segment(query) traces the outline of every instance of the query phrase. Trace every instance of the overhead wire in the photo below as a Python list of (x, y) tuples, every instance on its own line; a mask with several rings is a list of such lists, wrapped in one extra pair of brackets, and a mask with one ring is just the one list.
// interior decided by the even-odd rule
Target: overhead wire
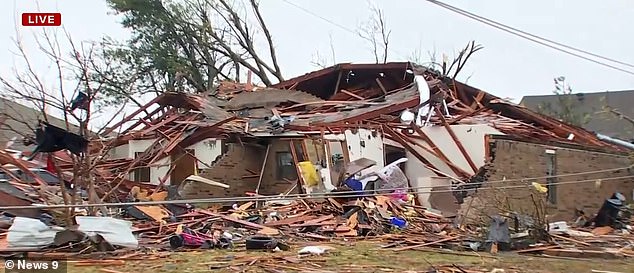
[[(310, 15), (339, 28), (354, 35), (359, 38), (369, 42), (374, 43), (370, 38), (364, 37), (354, 30), (341, 24), (334, 21), (318, 14), (297, 4), (292, 2), (288, 0), (281, 0), (291, 6), (296, 8)], [(392, 48), (388, 47), (387, 50), (403, 58), (408, 58), (405, 55), (397, 51)]]
[[(590, 62), (628, 74), (634, 75), (634, 72), (623, 68), (593, 59), (583, 55), (584, 54), (625, 66), (634, 68), (634, 64), (628, 63), (587, 51), (587, 50), (580, 49), (526, 32), (475, 14), (436, 0), (424, 0), (426, 1), (485, 24), (511, 34), (561, 52)], [(358, 37), (365, 40), (369, 40), (359, 35), (353, 30), (292, 2), (288, 0), (281, 0), (284, 2), (310, 15), (320, 19), (343, 30), (353, 34)], [(405, 56), (389, 47), (388, 50), (402, 57)], [(575, 53), (575, 51), (580, 53)]]
[[(333, 193), (296, 194), (288, 195), (245, 196), (239, 197), (227, 197), (192, 199), (153, 201), (129, 202), (108, 203), (86, 204), (49, 205), (12, 206), (4, 207), (0, 207), (0, 210), (19, 209), (54, 209), (77, 208), (100, 207), (104, 206), (111, 207), (144, 206), (175, 204), (206, 204), (236, 202), (265, 201), (284, 201), (303, 200), (333, 198), (344, 198), (367, 197), (386, 195), (390, 194), (394, 191), (404, 191), (417, 190), (412, 193), (418, 194), (431, 193), (449, 193), (460, 191), (455, 189), (441, 190), (430, 190), (435, 187), (427, 186), (418, 186), (416, 187), (408, 187), (373, 190), (373, 193), (366, 193), (352, 190)], [(523, 178), (471, 183), (467, 185), (495, 184), (505, 182), (522, 181), (526, 182), (546, 178), (569, 177), (569, 176), (595, 174), (603, 172), (611, 172), (631, 168), (632, 166), (627, 167), (617, 168), (585, 172), (573, 173), (551, 176)], [(605, 177), (581, 180), (552, 182), (547, 185), (561, 185), (587, 183), (599, 181), (606, 181), (622, 179), (634, 178), (634, 175), (626, 175), (617, 177)], [(531, 187), (531, 183), (521, 185), (492, 186), (480, 187), (464, 190), (478, 190), (515, 189)], [(418, 189), (427, 189), (425, 192)]]
[(457, 12), (465, 13), (478, 18), (482, 20), (496, 24), (525, 35), (538, 39), (569, 49), (576, 51), (595, 57), (626, 66), (634, 68), (634, 64), (628, 63), (604, 56), (571, 46), (562, 43), (527, 32), (513, 27), (473, 13), (445, 3), (435, 0), (425, 0), (433, 3), (438, 5), (442, 5), (442, 7), (449, 8)]
[[(478, 15), (467, 11), (436, 0), (423, 0), (456, 13), (503, 31), (519, 37), (567, 54), (610, 68), (629, 74), (634, 75), (634, 72), (581, 55), (581, 53), (618, 64), (634, 68), (634, 64), (631, 64), (603, 56), (584, 50), (570, 46), (523, 31)], [(579, 53), (572, 52), (574, 51), (579, 52)]]

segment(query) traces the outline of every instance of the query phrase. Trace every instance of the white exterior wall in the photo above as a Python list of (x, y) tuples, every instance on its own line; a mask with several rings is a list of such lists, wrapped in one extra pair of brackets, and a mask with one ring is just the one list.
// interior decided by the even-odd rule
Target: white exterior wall
[[(197, 163), (199, 169), (206, 168), (221, 154), (222, 149), (221, 140), (210, 138), (197, 143), (186, 148), (195, 150), (195, 156), (200, 160)], [(155, 139), (149, 139), (145, 140), (130, 140), (128, 144), (122, 145), (117, 147), (111, 151), (111, 158), (134, 158), (136, 152), (143, 152), (155, 142)], [(171, 160), (171, 157), (166, 157), (152, 164), (154, 166), (150, 168), (150, 184), (159, 184), (161, 179), (169, 172)], [(170, 183), (169, 175), (165, 181), (165, 185), (169, 185)], [(134, 174), (130, 173), (128, 178), (133, 179), (134, 178)]]
[(425, 207), (431, 208), (431, 205), (429, 201), (429, 197), (431, 196), (431, 192), (433, 187), (446, 187), (451, 188), (451, 179), (442, 177), (419, 177), (419, 178), (411, 182), (411, 186), (417, 188), (417, 194), (420, 204)]
[(109, 160), (110, 159), (124, 159), (129, 157), (129, 151), (130, 147), (129, 144), (125, 144), (113, 148), (108, 151)]
[[(161, 179), (166, 175), (170, 168), (170, 158), (166, 157), (154, 163), (155, 167), (150, 167), (150, 184), (159, 184)], [(135, 153), (139, 152), (143, 152), (152, 145), (156, 141), (153, 139), (146, 139), (142, 140), (130, 140), (128, 144), (129, 144), (128, 158), (135, 158)], [(134, 173), (129, 174), (131, 180), (134, 179)], [(169, 184), (169, 176), (164, 184)]]
[(384, 159), (384, 152), (383, 139), (380, 132), (376, 132), (374, 137), (371, 130), (363, 129), (358, 129), (356, 133), (354, 133), (350, 130), (345, 131), (346, 144), (348, 149), (349, 160), (353, 161), (361, 158), (365, 158), (373, 160), (377, 162), (376, 166), (361, 172), (362, 175), (370, 172), (373, 170), (382, 168), (385, 166)]
[(195, 150), (195, 155), (199, 161), (197, 162), (197, 166), (199, 169), (208, 168), (215, 159), (222, 154), (222, 141), (214, 138), (209, 138), (188, 147), (187, 149), (191, 149)]
[[(478, 168), (484, 165), (485, 159), (485, 135), (493, 134), (496, 135), (504, 135), (500, 131), (490, 126), (482, 124), (476, 125), (451, 125), (451, 129), (467, 152), (469, 156), (476, 166)], [(469, 164), (448, 132), (443, 126), (429, 126), (421, 128), (423, 132), (429, 136), (437, 147), (447, 156), (452, 163), (471, 174), (475, 174)]]
[[(450, 125), (458, 139), (462, 144), (477, 168), (483, 167), (485, 161), (485, 136), (493, 134), (503, 135), (504, 134), (491, 126), (480, 124), (475, 125)], [(430, 170), (410, 152), (406, 150), (408, 161), (405, 167), (405, 173), (410, 180), (411, 186), (416, 187), (425, 187), (419, 190), (418, 197), (421, 204), (428, 206), (429, 193), (432, 187), (441, 186), (446, 186), (448, 183), (446, 179), (438, 178), (436, 174)], [(447, 131), (443, 126), (429, 126), (420, 128), (425, 133), (453, 164), (470, 174), (474, 174), (474, 172)], [(457, 176), (446, 163), (439, 158), (426, 151), (423, 148), (413, 145), (416, 151), (431, 163), (437, 170), (453, 177)], [(432, 150), (430, 146), (425, 141), (417, 139), (412, 139), (418, 144)]]

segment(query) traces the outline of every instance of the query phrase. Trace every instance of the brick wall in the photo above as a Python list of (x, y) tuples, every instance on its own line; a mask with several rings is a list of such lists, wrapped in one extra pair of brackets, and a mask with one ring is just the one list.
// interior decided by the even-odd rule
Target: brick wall
[[(491, 146), (491, 161), (484, 167), (487, 168), (484, 187), (493, 189), (481, 189), (474, 195), (473, 202), (468, 197), (462, 205), (463, 214), (470, 204), (472, 212), (478, 211), (490, 214), (496, 212), (500, 207), (513, 211), (531, 214), (535, 209), (533, 197), (541, 197), (545, 202), (550, 221), (574, 219), (574, 212), (576, 208), (582, 209), (589, 215), (595, 214), (604, 201), (616, 191), (623, 193), (631, 202), (634, 188), (634, 179), (630, 178), (610, 179), (634, 175), (632, 169), (561, 177), (556, 178), (553, 182), (562, 183), (577, 181), (576, 183), (554, 185), (556, 195), (552, 198), (556, 202), (547, 202), (547, 195), (531, 195), (530, 183), (537, 182), (546, 185), (547, 179), (531, 180), (525, 178), (542, 177), (547, 176), (549, 160), (546, 150), (554, 150), (556, 175), (570, 174), (616, 168), (627, 167), (631, 164), (631, 160), (626, 156), (572, 148), (565, 148), (505, 139), (494, 139)], [(499, 189), (508, 186), (516, 186), (519, 188)], [(526, 179), (517, 181), (494, 182), (502, 180), (515, 180)], [(590, 182), (581, 182), (585, 180)]]
[[(203, 198), (224, 197), (245, 196), (245, 192), (253, 192), (257, 187), (260, 171), (265, 157), (266, 147), (260, 145), (228, 143), (226, 154), (224, 154), (213, 163), (211, 168), (201, 170), (200, 176), (229, 185), (231, 187), (227, 189), (197, 183), (195, 189), (189, 190), (187, 195), (183, 198)], [(277, 165), (275, 154), (278, 151), (284, 151), (288, 149), (288, 142), (282, 141), (274, 141), (271, 147), (260, 188), (260, 194), (266, 195), (277, 194), (287, 191), (293, 185), (285, 181), (279, 181), (275, 179), (275, 172)]]
[[(278, 162), (277, 153), (280, 152), (290, 153), (291, 152), (289, 140), (272, 140), (270, 150), (264, 170), (262, 184), (260, 188), (260, 194), (267, 195), (273, 195), (282, 193), (288, 191), (294, 184), (284, 180), (277, 179)], [(302, 154), (302, 145), (301, 144), (303, 140), (294, 140), (297, 154)], [(298, 193), (297, 188), (291, 193)]]
[(259, 146), (246, 144), (242, 145), (241, 144), (229, 143), (227, 146), (227, 152), (214, 162), (211, 168), (201, 169), (200, 176), (229, 185), (231, 187), (227, 189), (218, 187), (199, 185), (196, 191), (191, 191), (190, 195), (182, 197), (187, 198), (206, 198), (215, 197), (244, 196), (245, 192), (255, 190), (258, 180), (254, 175), (259, 173), (264, 156), (264, 150)]

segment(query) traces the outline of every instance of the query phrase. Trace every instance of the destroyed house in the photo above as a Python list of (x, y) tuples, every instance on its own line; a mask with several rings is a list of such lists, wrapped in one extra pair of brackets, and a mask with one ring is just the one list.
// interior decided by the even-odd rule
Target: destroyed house
[(101, 169), (108, 169), (113, 182), (131, 180), (160, 186), (169, 185), (177, 187), (181, 198), (203, 198), (241, 196), (252, 194), (269, 195), (347, 191), (388, 192), (410, 191), (416, 194), (420, 205), (438, 210), (447, 215), (470, 214), (478, 209), (485, 212), (509, 208), (516, 211), (531, 209), (527, 195), (538, 183), (548, 190), (544, 197), (550, 215), (555, 218), (572, 218), (576, 209), (596, 210), (615, 191), (633, 195), (634, 185), (628, 148), (599, 139), (594, 133), (540, 114), (412, 63), (403, 62), (382, 64), (341, 64), (297, 77), (269, 87), (223, 82), (214, 92), (207, 94), (166, 93), (156, 98), (110, 130), (126, 129), (105, 144), (113, 147), (110, 157), (99, 162)]

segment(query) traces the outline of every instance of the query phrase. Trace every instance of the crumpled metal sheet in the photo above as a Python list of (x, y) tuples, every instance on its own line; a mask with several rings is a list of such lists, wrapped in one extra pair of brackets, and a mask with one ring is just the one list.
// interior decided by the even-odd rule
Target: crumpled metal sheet
[(75, 219), (79, 226), (78, 230), (83, 232), (90, 236), (97, 234), (101, 235), (107, 242), (113, 245), (132, 248), (138, 248), (138, 241), (132, 232), (132, 222), (108, 217), (84, 216), (76, 216)]
[(22, 217), (15, 217), (12, 225), (9, 229), (7, 237), (8, 247), (13, 248), (40, 247), (45, 247), (51, 245), (54, 241), (57, 232), (64, 230), (62, 227), (50, 227), (37, 219)]

